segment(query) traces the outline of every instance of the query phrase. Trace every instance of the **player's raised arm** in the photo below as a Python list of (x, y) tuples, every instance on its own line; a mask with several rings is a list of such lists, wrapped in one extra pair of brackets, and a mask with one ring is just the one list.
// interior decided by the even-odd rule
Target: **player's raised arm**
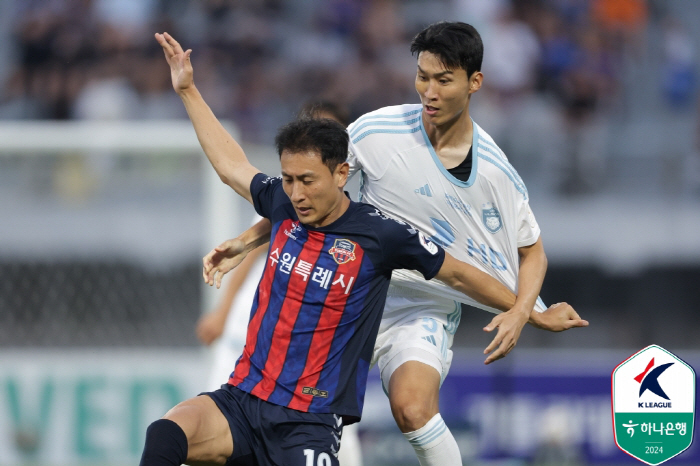
[(251, 202), (250, 185), (253, 177), (261, 171), (250, 164), (241, 147), (223, 127), (217, 119), (196, 88), (193, 78), (193, 70), (190, 59), (191, 49), (184, 51), (178, 42), (166, 32), (162, 34), (156, 33), (155, 38), (162, 47), (167, 61), (170, 67), (173, 87), (182, 100), (195, 129), (199, 141), (205, 153), (222, 181), (233, 188), (237, 193)]

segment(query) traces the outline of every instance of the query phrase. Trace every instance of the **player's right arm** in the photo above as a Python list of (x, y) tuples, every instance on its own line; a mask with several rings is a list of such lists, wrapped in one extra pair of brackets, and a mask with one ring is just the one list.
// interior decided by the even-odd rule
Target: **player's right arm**
[(240, 195), (252, 203), (252, 197), (250, 191), (250, 184), (254, 176), (261, 171), (250, 164), (241, 147), (220, 123), (204, 100), (194, 84), (193, 75), (193, 70), (190, 59), (191, 49), (184, 51), (178, 42), (166, 32), (162, 34), (156, 33), (155, 38), (162, 47), (167, 61), (170, 67), (173, 87), (182, 100), (196, 132), (199, 142), (212, 165), (223, 182), (230, 186)]
[(440, 269), (435, 277), (451, 287), (471, 297), (482, 304), (504, 311), (495, 318), (484, 330), (491, 331), (497, 328), (497, 333), (483, 353), (489, 355), (485, 361), (485, 365), (506, 356), (516, 345), (523, 327), (528, 321), (537, 327), (553, 331), (562, 331), (570, 328), (587, 326), (588, 322), (582, 320), (569, 304), (561, 303), (553, 306), (543, 313), (538, 315), (536, 323), (531, 319), (532, 308), (528, 308), (517, 302), (515, 294), (499, 281), (479, 269), (458, 260), (445, 252), (445, 259)]

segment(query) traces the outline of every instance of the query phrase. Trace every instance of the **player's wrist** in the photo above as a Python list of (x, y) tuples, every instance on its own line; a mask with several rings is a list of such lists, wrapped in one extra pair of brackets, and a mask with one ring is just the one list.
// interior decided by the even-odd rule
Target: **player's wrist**
[(176, 89), (176, 93), (180, 96), (181, 99), (186, 100), (190, 100), (198, 95), (198, 91), (193, 81), (191, 84), (186, 87)]

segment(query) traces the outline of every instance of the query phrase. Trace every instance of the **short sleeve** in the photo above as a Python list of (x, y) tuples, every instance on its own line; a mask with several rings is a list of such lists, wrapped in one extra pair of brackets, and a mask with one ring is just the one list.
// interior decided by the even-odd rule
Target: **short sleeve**
[(362, 166), (360, 160), (358, 156), (358, 150), (354, 144), (350, 140), (348, 147), (348, 154), (347, 161), (350, 167), (349, 176), (350, 178), (357, 172), (362, 170)]
[(530, 246), (537, 242), (540, 235), (540, 228), (530, 207), (528, 201), (523, 201), (519, 208), (517, 221), (518, 229), (517, 244), (518, 248)]
[(388, 218), (385, 222), (386, 229), (382, 238), (382, 247), (386, 263), (390, 269), (407, 269), (419, 271), (427, 281), (431, 279), (439, 272), (445, 258), (445, 253), (444, 249), (432, 242), (421, 233), (406, 223)]
[(250, 190), (254, 207), (257, 213), (263, 217), (270, 219), (272, 214), (273, 207), (275, 203), (275, 199), (279, 194), (282, 189), (280, 177), (271, 177), (259, 172), (251, 181)]

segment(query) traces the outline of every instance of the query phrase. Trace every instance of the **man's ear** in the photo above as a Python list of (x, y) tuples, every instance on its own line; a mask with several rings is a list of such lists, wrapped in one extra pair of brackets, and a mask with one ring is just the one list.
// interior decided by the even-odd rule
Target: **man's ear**
[(483, 74), (479, 71), (473, 73), (469, 79), (469, 94), (476, 92), (481, 88), (483, 81)]
[(338, 183), (338, 187), (343, 188), (346, 184), (348, 179), (349, 171), (349, 165), (346, 161), (342, 163), (337, 165), (334, 173), (334, 177), (336, 177)]

